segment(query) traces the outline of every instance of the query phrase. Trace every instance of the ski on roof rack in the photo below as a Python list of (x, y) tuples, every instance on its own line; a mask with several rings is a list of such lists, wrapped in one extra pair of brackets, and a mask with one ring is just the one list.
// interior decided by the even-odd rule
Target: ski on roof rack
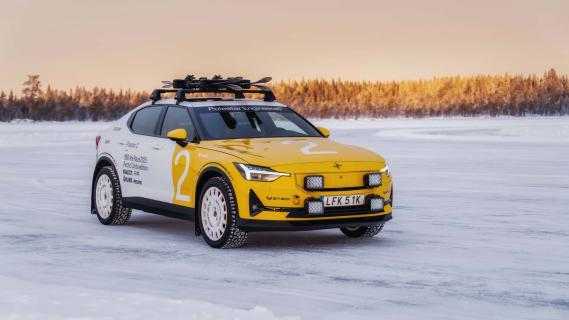
[(273, 79), (270, 77), (265, 77), (255, 82), (239, 77), (231, 77), (224, 79), (219, 74), (210, 79), (204, 77), (196, 78), (192, 75), (188, 75), (185, 79), (175, 79), (172, 81), (162, 81), (163, 85), (162, 89), (155, 89), (152, 93), (150, 97), (153, 103), (161, 99), (162, 93), (176, 92), (175, 96), (177, 103), (186, 101), (186, 94), (195, 93), (229, 93), (234, 94), (236, 99), (245, 99), (244, 93), (256, 93), (264, 95), (264, 101), (273, 101), (276, 99), (270, 87), (264, 85)]

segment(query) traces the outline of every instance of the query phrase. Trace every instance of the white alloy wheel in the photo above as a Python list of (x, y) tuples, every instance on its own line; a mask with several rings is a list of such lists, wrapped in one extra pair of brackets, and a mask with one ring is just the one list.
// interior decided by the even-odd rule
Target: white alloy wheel
[(226, 200), (221, 190), (215, 186), (211, 186), (205, 193), (201, 202), (201, 216), (204, 231), (209, 238), (214, 241), (220, 240), (226, 230), (228, 219), (228, 209)]
[(97, 182), (95, 193), (95, 199), (97, 210), (102, 219), (108, 219), (111, 214), (113, 207), (113, 199), (114, 201), (113, 192), (113, 187), (109, 176), (105, 174), (101, 174)]

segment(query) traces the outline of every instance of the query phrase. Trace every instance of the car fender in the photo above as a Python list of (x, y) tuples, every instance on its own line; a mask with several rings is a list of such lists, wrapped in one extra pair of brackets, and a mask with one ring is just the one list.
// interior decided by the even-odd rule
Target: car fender
[[(194, 199), (196, 199), (195, 204), (195, 232), (198, 237), (201, 233), (199, 226), (199, 216), (200, 196), (203, 185), (212, 177), (216, 176), (220, 176), (228, 180), (231, 188), (234, 189), (232, 183), (232, 175), (226, 167), (220, 163), (216, 162), (212, 162), (203, 166), (198, 177), (196, 186), (195, 191), (195, 195)], [(235, 192), (235, 190), (232, 191)]]
[(97, 176), (98, 171), (103, 167), (108, 165), (110, 164), (116, 171), (116, 163), (114, 159), (110, 154), (106, 153), (100, 153), (97, 158), (95, 167), (93, 171), (91, 190), (91, 213), (95, 215), (95, 205), (93, 199), (94, 199), (93, 195), (95, 186), (95, 180)]

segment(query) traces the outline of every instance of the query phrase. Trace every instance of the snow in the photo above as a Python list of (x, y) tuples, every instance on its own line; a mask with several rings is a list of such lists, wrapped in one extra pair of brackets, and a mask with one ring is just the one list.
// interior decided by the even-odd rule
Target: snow
[(309, 319), (569, 319), (569, 118), (486, 118), (358, 120), (324, 120), (317, 123), (331, 129), (333, 139), (366, 147), (381, 153), (388, 160), (395, 179), (395, 215), (376, 239), (347, 239), (337, 230), (290, 233), (252, 233), (246, 247), (235, 250), (213, 250), (193, 234), (193, 224), (136, 211), (127, 226), (103, 226), (89, 212), (90, 183), (96, 132), (108, 124), (102, 123), (22, 123), (0, 124), (0, 319)]

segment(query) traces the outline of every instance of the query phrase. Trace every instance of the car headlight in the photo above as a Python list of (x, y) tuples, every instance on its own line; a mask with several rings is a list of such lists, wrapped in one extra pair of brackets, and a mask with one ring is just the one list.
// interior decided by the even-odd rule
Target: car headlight
[(380, 173), (384, 173), (388, 176), (392, 176), (391, 175), (390, 169), (387, 163), (386, 163), (384, 168), (380, 170)]
[(290, 176), (290, 173), (278, 172), (266, 167), (251, 165), (247, 164), (235, 163), (235, 165), (238, 170), (244, 178), (251, 181), (255, 181), (270, 182), (275, 180), (282, 176)]

